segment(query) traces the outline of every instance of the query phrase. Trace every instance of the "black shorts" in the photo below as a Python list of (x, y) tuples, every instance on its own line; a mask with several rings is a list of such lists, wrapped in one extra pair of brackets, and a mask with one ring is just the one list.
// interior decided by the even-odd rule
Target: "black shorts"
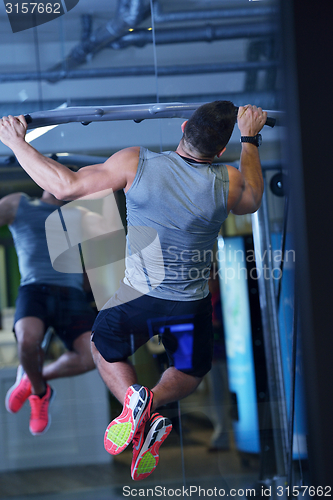
[(92, 329), (92, 339), (97, 349), (106, 361), (113, 362), (125, 360), (154, 335), (159, 335), (168, 356), (170, 365), (185, 373), (199, 377), (203, 376), (211, 369), (213, 347), (212, 312), (211, 298), (209, 294), (205, 299), (190, 301), (171, 301), (144, 295), (128, 302), (123, 303), (120, 297), (126, 293), (126, 285), (122, 284), (114, 296), (116, 300), (109, 303), (120, 304), (113, 307), (105, 308), (99, 312)]
[(16, 301), (16, 307), (14, 321), (14, 328), (17, 321), (25, 317), (36, 317), (42, 320), (45, 325), (45, 332), (49, 327), (53, 327), (56, 333), (70, 351), (73, 349), (73, 343), (75, 339), (87, 331), (91, 331), (94, 320), (96, 316), (93, 310), (88, 303), (84, 292), (74, 287), (62, 287), (54, 285), (34, 284), (29, 284), (20, 287)]

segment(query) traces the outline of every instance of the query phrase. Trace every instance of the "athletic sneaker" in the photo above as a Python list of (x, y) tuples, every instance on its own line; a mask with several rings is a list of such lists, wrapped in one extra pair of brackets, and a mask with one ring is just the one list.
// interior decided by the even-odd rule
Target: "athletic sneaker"
[(46, 432), (50, 425), (51, 421), (51, 417), (48, 412), (49, 406), (53, 400), (55, 395), (55, 391), (47, 384), (46, 394), (41, 398), (37, 395), (31, 395), (29, 398), (29, 402), (31, 407), (31, 411), (29, 427), (31, 434), (36, 435), (40, 435)]
[(24, 368), (19, 364), (17, 371), (16, 382), (7, 392), (5, 400), (5, 405), (8, 412), (12, 413), (16, 413), (21, 409), (25, 402), (31, 394), (31, 383), (23, 369)]
[(159, 460), (159, 456), (158, 452), (161, 445), (172, 430), (172, 424), (170, 420), (157, 413), (154, 413), (146, 425), (142, 424), (133, 438), (133, 456), (131, 468), (131, 476), (133, 480), (142, 480), (149, 476), (155, 469)]
[(104, 446), (107, 452), (113, 455), (116, 455), (122, 452), (130, 443), (136, 431), (142, 423), (146, 422), (150, 416), (150, 412), (153, 399), (153, 393), (147, 388), (138, 384), (134, 384), (128, 388), (125, 396), (123, 409), (121, 414), (110, 423), (106, 430), (104, 438)]

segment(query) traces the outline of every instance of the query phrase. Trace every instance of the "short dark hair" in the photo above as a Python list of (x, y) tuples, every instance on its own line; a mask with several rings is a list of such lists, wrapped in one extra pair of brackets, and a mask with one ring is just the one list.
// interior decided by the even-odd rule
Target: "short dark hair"
[(237, 117), (237, 109), (231, 101), (215, 101), (201, 106), (195, 111), (186, 124), (183, 136), (185, 143), (199, 152), (204, 156), (209, 157), (217, 155), (228, 143), (232, 134)]

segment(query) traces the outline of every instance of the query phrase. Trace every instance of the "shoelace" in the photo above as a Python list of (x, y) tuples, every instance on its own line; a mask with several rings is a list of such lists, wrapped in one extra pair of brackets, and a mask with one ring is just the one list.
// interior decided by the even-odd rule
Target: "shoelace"
[(17, 398), (21, 398), (25, 397), (25, 395), (27, 391), (30, 387), (30, 382), (27, 378), (26, 380), (19, 382), (23, 384), (24, 384), (19, 390), (16, 396)]
[(44, 396), (42, 399), (35, 399), (35, 398), (31, 400), (31, 418), (34, 419), (45, 419), (47, 416), (47, 410), (49, 401), (49, 397)]

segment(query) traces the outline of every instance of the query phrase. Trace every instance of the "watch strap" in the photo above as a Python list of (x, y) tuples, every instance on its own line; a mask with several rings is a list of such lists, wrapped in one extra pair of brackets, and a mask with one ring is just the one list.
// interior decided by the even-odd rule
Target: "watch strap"
[(241, 136), (241, 140), (239, 141), (246, 143), (250, 143), (256, 145), (258, 148), (261, 144), (262, 138), (261, 134), (258, 134), (254, 136)]

